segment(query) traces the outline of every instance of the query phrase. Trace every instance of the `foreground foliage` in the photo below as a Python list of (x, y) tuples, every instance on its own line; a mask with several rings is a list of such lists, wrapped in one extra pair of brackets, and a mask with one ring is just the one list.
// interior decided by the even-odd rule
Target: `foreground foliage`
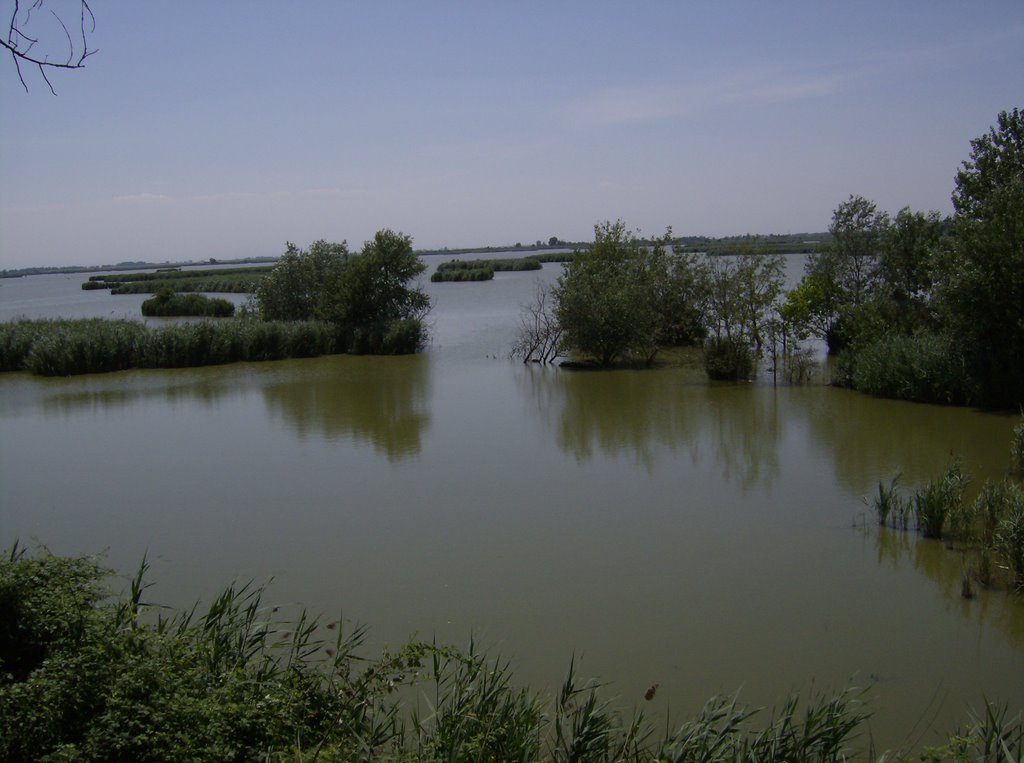
[[(471, 642), (467, 651), (415, 640), (370, 660), (360, 655), (365, 630), (346, 631), (336, 623), (323, 624), (301, 612), (290, 620), (275, 619), (277, 609), (264, 606), (260, 587), (230, 585), (206, 610), (170, 614), (145, 604), (145, 560), (124, 594), (111, 599), (104, 585), (108, 573), (95, 558), (29, 554), (15, 546), (0, 562), (0, 760), (234, 760), (579, 761), (838, 761), (850, 759), (867, 715), (855, 692), (788, 700), (767, 717), (727, 696), (714, 698), (694, 717), (662, 733), (640, 713), (622, 714), (600, 696), (598, 685), (578, 682), (573, 663), (559, 693), (550, 698), (514, 685), (509, 665), (480, 655)], [(926, 752), (930, 759), (1016, 761), (1024, 751), (1024, 726), (1003, 708), (989, 705), (984, 715), (950, 736), (949, 746)]]

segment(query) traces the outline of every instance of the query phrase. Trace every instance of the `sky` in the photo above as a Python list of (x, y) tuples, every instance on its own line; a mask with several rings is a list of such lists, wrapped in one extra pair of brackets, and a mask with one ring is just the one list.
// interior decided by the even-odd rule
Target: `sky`
[[(27, 93), (9, 56), (0, 58), (0, 268), (278, 255), (289, 240), (303, 247), (320, 238), (359, 246), (382, 227), (409, 233), (418, 249), (592, 239), (595, 222), (619, 219), (645, 234), (708, 235), (815, 232), (827, 229), (834, 208), (854, 193), (893, 213), (905, 206), (949, 214), (956, 171), (1001, 111), (1024, 106), (1024, 2), (927, 0), (835, 2), (643, 1), (394, 1), (90, 0), (96, 23), (84, 69), (51, 73), (55, 97), (35, 69), (23, 67)], [(67, 58), (67, 38), (51, 25), (36, 50), (48, 42), (53, 58)], [(77, 2), (47, 0), (46, 9), (77, 19)], [(0, 0), (3, 19), (9, 17), (12, 0)]]

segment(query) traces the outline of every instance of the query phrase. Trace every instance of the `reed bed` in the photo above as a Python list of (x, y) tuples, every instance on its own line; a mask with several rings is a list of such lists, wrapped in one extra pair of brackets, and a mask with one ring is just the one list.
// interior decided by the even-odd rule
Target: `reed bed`
[(235, 305), (226, 299), (220, 298), (210, 298), (198, 293), (177, 294), (169, 290), (165, 290), (157, 293), (154, 297), (143, 302), (141, 306), (141, 311), (144, 316), (151, 317), (161, 316), (166, 317), (189, 316), (194, 317), (232, 317), (235, 312)]
[(541, 261), (537, 258), (532, 256), (519, 258), (460, 260), (452, 260), (438, 264), (437, 271), (489, 269), (498, 272), (508, 272), (538, 270), (542, 268)]
[(476, 282), (493, 280), (495, 269), (487, 267), (475, 268), (436, 270), (431, 276), (431, 282)]
[(85, 283), (123, 284), (121, 283), (174, 279), (180, 280), (191, 279), (203, 279), (215, 276), (261, 275), (268, 273), (274, 266), (250, 266), (234, 268), (226, 268), (195, 270), (165, 269), (148, 272), (107, 274), (90, 276)]
[(0, 368), (7, 371), (24, 370), (43, 376), (62, 376), (140, 368), (166, 368), (211, 365), (243, 361), (257, 361), (310, 357), (337, 352), (340, 345), (337, 329), (330, 324), (316, 321), (268, 322), (251, 319), (238, 319), (220, 322), (192, 322), (151, 329), (140, 323), (128, 320), (81, 319), (75, 320), (20, 321), (0, 325)]
[(946, 338), (933, 335), (916, 335), (912, 336), (887, 336), (866, 346), (856, 354), (849, 382), (853, 389), (867, 394), (888, 398), (956, 405), (970, 404), (977, 396), (967, 370), (967, 364), (963, 354)]
[(194, 292), (217, 293), (253, 293), (265, 275), (253, 274), (243, 274), (223, 276), (218, 274), (204, 277), (166, 278), (156, 280), (132, 281), (112, 285), (111, 291), (112, 295), (154, 293), (164, 289), (184, 293)]
[[(694, 718), (652, 723), (640, 711), (623, 712), (602, 696), (601, 685), (578, 681), (573, 661), (560, 691), (550, 696), (516, 685), (509, 663), (469, 650), (415, 640), (374, 657), (365, 655), (365, 628), (325, 622), (301, 612), (287, 619), (263, 603), (263, 587), (231, 584), (205, 608), (173, 613), (146, 601), (145, 559), (123, 594), (111, 598), (105, 584), (108, 573), (95, 557), (59, 557), (42, 550), (31, 555), (16, 546), (0, 560), (0, 598), (6, 609), (8, 626), (0, 630), (0, 758), (7, 760), (295, 760), (468, 761), (637, 762), (842, 761), (874, 756), (865, 738), (866, 706), (857, 689), (788, 700), (767, 715), (728, 696), (711, 698)], [(1004, 707), (987, 703), (983, 713), (949, 734), (949, 744), (921, 752), (921, 759), (1019, 761), (1024, 753), (1024, 725)], [(876, 759), (909, 759), (908, 751), (897, 751)]]

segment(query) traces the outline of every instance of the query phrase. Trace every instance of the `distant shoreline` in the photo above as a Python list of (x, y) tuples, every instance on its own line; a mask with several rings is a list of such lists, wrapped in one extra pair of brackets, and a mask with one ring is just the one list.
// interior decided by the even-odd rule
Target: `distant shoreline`
[[(748, 253), (779, 254), (783, 253), (804, 254), (817, 252), (832, 239), (830, 234), (822, 232), (778, 235), (750, 235), (715, 238), (699, 236), (674, 238), (673, 244), (688, 252), (701, 252), (718, 255)], [(14, 278), (34, 275), (90, 273), (171, 268), (182, 268), (218, 265), (264, 264), (277, 262), (277, 255), (242, 258), (152, 262), (128, 261), (113, 264), (90, 266), (79, 265), (30, 267), (0, 271), (0, 278)], [(575, 242), (555, 240), (555, 243), (543, 243), (416, 250), (416, 254), (422, 256), (453, 255), (476, 253), (532, 252), (586, 248), (591, 242)]]

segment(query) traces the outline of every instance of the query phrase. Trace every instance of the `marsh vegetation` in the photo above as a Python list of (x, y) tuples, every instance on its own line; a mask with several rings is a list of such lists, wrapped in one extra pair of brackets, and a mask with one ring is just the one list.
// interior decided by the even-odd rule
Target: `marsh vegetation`
[[(712, 697), (692, 718), (655, 718), (607, 699), (608, 687), (580, 679), (573, 659), (560, 689), (551, 696), (517, 684), (509, 663), (479, 652), (471, 640), (467, 650), (416, 639), (376, 656), (365, 654), (365, 628), (338, 621), (326, 622), (301, 610), (289, 619), (264, 602), (265, 589), (249, 584), (227, 586), (206, 608), (172, 612), (148, 602), (145, 559), (125, 591), (113, 599), (105, 587), (109, 572), (94, 557), (60, 557), (44, 552), (29, 554), (15, 546), (0, 561), (0, 606), (4, 615), (0, 641), (0, 754), (4, 759), (151, 760), (390, 760), (415, 761), (494, 760), (604, 762), (609, 761), (842, 761), (877, 757), (862, 729), (870, 712), (863, 692), (851, 689), (786, 699), (772, 711), (743, 705), (733, 696)], [(1024, 753), (1024, 723), (1002, 706), (987, 704), (961, 728), (950, 730), (947, 744), (921, 752), (929, 759), (1015, 761)], [(651, 686), (644, 696), (650, 702), (657, 687)], [(885, 760), (913, 751), (883, 754)]]

